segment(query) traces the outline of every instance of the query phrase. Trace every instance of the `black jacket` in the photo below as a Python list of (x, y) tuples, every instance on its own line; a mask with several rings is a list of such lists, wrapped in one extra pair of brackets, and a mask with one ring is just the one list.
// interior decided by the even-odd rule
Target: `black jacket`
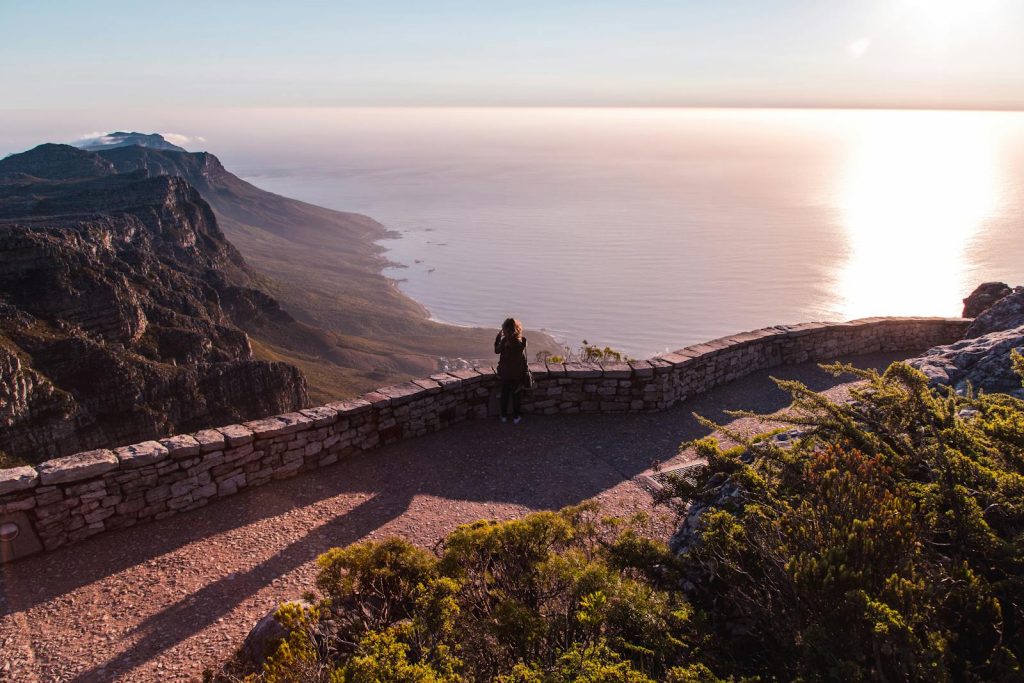
[(525, 336), (518, 341), (512, 338), (505, 338), (500, 333), (495, 337), (494, 352), (500, 355), (497, 370), (497, 374), (502, 381), (520, 381), (527, 370), (527, 358), (526, 354), (527, 342)]

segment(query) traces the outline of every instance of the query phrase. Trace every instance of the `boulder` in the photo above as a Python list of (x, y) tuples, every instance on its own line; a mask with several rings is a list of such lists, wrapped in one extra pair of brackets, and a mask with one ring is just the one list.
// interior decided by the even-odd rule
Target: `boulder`
[(994, 332), (1008, 330), (1024, 326), (1024, 287), (1018, 286), (994, 303), (986, 310), (976, 317), (966, 333), (966, 337), (979, 337)]
[[(268, 657), (273, 654), (279, 642), (288, 637), (289, 631), (277, 620), (276, 615), (278, 608), (275, 607), (262, 617), (253, 627), (247, 636), (241, 648), (241, 655), (243, 659), (258, 668), (262, 667)], [(311, 604), (303, 600), (290, 601), (296, 602), (306, 609), (311, 608)]]
[(964, 307), (962, 317), (967, 318), (976, 318), (987, 310), (995, 303), (1013, 291), (1009, 286), (1001, 282), (987, 282), (978, 286), (967, 298), (963, 299)]
[(907, 361), (910, 365), (922, 371), (933, 383), (952, 386), (958, 391), (965, 391), (968, 385), (989, 392), (1001, 392), (1024, 398), (1021, 379), (1012, 369), (1011, 351), (1024, 349), (1024, 324), (1012, 329), (993, 332), (977, 337), (964, 339), (949, 345), (934, 347), (918, 357)]

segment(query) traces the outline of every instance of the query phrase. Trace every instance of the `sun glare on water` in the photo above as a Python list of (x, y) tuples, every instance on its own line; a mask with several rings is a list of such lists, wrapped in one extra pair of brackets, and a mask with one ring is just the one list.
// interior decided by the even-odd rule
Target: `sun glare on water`
[(863, 129), (851, 149), (841, 196), (842, 224), (848, 240), (847, 260), (837, 276), (840, 315), (851, 318), (873, 315), (957, 315), (956, 303), (972, 285), (968, 246), (998, 204), (999, 172), (991, 130), (971, 115), (897, 112), (882, 115)]

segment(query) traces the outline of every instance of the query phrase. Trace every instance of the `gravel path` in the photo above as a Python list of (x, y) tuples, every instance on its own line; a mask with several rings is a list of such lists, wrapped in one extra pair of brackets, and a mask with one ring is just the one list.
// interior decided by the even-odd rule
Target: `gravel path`
[[(282, 600), (298, 597), (312, 586), (314, 558), (329, 547), (397, 535), (429, 548), (459, 524), (482, 518), (504, 519), (596, 498), (607, 512), (615, 514), (650, 508), (650, 496), (633, 478), (648, 471), (655, 460), (671, 466), (690, 457), (677, 451), (681, 442), (707, 434), (691, 415), (694, 411), (740, 431), (757, 430), (752, 420), (732, 421), (721, 411), (736, 408), (770, 412), (784, 408), (788, 398), (759, 372), (656, 415), (527, 417), (518, 427), (493, 420), (464, 423), (443, 432), (357, 456), (329, 468), (239, 494), (190, 513), (100, 536), (84, 543), (0, 567), (0, 681), (35, 682), (148, 681), (193, 681), (233, 653), (255, 621)], [(841, 383), (810, 364), (773, 369), (774, 376), (799, 379), (819, 390), (842, 393)], [(850, 359), (862, 366), (884, 367), (894, 356), (874, 355)], [(656, 518), (658, 532), (668, 537), (673, 521), (664, 510)]]

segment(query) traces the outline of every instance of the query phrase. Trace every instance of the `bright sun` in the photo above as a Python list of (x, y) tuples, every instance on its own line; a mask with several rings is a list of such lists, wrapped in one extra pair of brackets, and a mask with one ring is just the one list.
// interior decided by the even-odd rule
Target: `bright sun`
[(898, 11), (904, 21), (926, 33), (946, 34), (963, 30), (971, 31), (984, 26), (990, 26), (999, 14), (998, 9), (1004, 0), (897, 0)]
[(846, 46), (850, 57), (858, 58), (885, 45), (900, 52), (941, 53), (957, 47), (976, 48), (989, 42), (1005, 28), (1007, 3), (1021, 0), (883, 0), (883, 12), (874, 31), (860, 37)]

